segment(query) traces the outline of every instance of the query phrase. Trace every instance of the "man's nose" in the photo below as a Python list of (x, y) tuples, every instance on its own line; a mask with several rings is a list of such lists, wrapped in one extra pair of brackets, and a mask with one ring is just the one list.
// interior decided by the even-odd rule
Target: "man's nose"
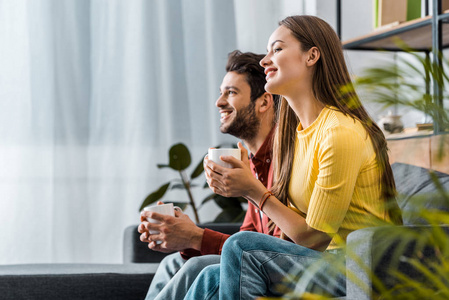
[(226, 105), (226, 101), (223, 96), (224, 95), (220, 95), (218, 99), (217, 99), (215, 104), (217, 108), (218, 107), (222, 107)]

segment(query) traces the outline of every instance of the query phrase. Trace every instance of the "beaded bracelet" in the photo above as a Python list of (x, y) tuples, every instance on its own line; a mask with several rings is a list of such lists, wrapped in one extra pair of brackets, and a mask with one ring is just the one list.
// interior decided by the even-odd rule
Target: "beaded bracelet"
[(259, 210), (263, 211), (262, 209), (266, 201), (270, 196), (274, 196), (274, 194), (270, 191), (268, 191), (264, 193), (260, 202), (259, 203)]

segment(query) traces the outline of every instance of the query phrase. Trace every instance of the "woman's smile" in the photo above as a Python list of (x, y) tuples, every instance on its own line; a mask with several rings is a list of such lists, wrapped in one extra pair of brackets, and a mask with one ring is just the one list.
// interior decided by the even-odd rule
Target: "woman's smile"
[(267, 82), (274, 76), (276, 71), (278, 70), (272, 67), (270, 67), (265, 69), (266, 79)]

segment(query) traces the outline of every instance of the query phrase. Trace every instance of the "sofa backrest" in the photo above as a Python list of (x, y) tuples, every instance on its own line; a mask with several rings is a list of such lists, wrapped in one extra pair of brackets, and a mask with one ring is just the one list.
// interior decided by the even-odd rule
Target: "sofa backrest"
[[(428, 169), (407, 164), (401, 163), (393, 163), (392, 168), (398, 193), (398, 204), (403, 213), (404, 225), (420, 225), (430, 223), (420, 214), (426, 210), (436, 210), (449, 212), (449, 174), (433, 171), (434, 177), (433, 179)], [(443, 195), (442, 190), (446, 192), (446, 197)], [(438, 189), (435, 179), (440, 186)]]

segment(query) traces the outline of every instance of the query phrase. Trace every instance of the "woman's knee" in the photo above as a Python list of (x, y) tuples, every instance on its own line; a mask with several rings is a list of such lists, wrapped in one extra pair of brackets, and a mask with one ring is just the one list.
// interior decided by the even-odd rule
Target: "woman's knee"
[(256, 249), (258, 248), (256, 245), (260, 239), (263, 239), (270, 236), (257, 232), (245, 231), (241, 231), (230, 236), (225, 242), (223, 246), (222, 252), (239, 250), (243, 250), (243, 251)]

